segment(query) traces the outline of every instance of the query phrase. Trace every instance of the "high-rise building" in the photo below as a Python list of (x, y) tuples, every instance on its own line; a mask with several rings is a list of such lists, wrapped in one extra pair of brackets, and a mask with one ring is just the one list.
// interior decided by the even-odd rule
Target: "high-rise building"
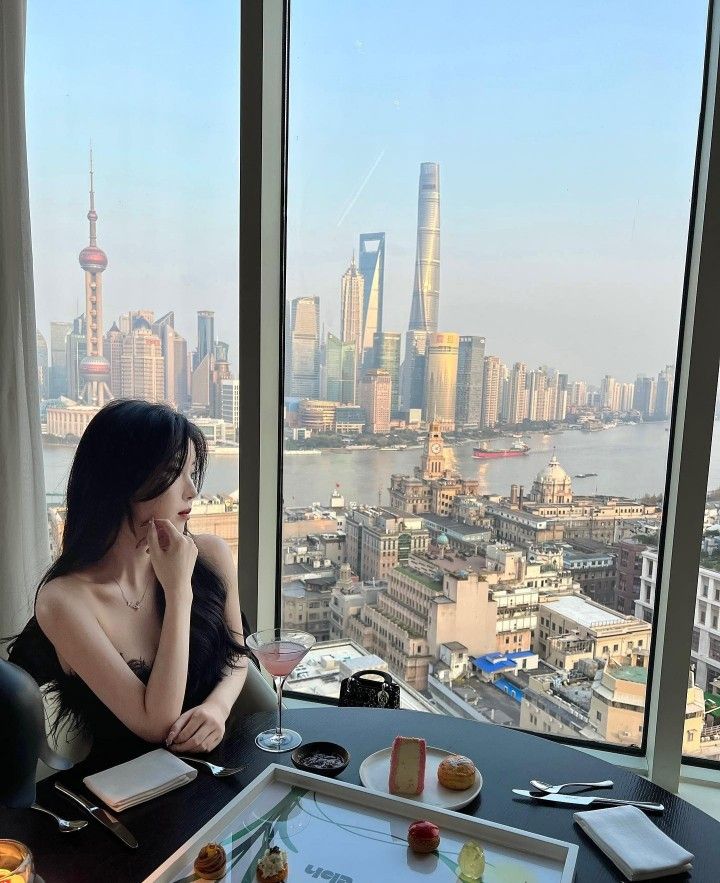
[(424, 399), (425, 387), (426, 349), (428, 335), (426, 331), (411, 330), (406, 333), (405, 356), (401, 371), (401, 386), (400, 401), (402, 410), (417, 409), (425, 409), (425, 403)]
[(37, 370), (39, 394), (41, 399), (47, 399), (49, 396), (49, 355), (47, 342), (41, 332), (37, 329), (36, 334), (37, 362)]
[(130, 334), (123, 335), (122, 340), (121, 367), (121, 396), (128, 398), (138, 398), (150, 402), (166, 402), (164, 362), (160, 338), (153, 332), (148, 320), (138, 316), (133, 320), (133, 328)]
[(365, 374), (359, 385), (359, 403), (366, 415), (366, 431), (373, 434), (388, 433), (390, 429), (392, 383), (390, 373), (379, 369), (370, 369)]
[(562, 373), (557, 375), (557, 395), (555, 413), (555, 420), (560, 421), (564, 421), (567, 415), (569, 388), (568, 374)]
[(605, 375), (601, 383), (601, 388), (602, 408), (608, 410), (617, 410), (612, 408), (614, 393), (617, 383), (614, 377), (609, 375)]
[(170, 311), (151, 324), (152, 331), (161, 341), (161, 351), (164, 361), (164, 382), (166, 401), (170, 404), (177, 407), (179, 404), (175, 397), (175, 343), (174, 312)]
[(625, 413), (632, 411), (634, 394), (634, 383), (622, 383), (620, 386), (620, 412)]
[(344, 343), (353, 343), (356, 348), (356, 365), (360, 365), (363, 353), (363, 310), (364, 280), (357, 268), (353, 254), (351, 264), (341, 278), (341, 338)]
[(194, 362), (193, 367), (196, 368), (208, 353), (214, 358), (215, 344), (214, 315), (214, 311), (203, 310), (197, 312), (197, 348), (194, 357)]
[(357, 372), (357, 350), (355, 341), (344, 342), (333, 334), (329, 332), (327, 336), (325, 359), (326, 393), (326, 400), (344, 404), (355, 404), (356, 398)]
[(585, 407), (587, 403), (587, 385), (585, 381), (574, 381), (571, 386), (570, 391), (570, 406), (576, 409)]
[(80, 365), (87, 352), (87, 343), (85, 313), (73, 320), (71, 332), (66, 337), (67, 392), (67, 396), (75, 401), (79, 400), (81, 389)]
[(71, 322), (50, 322), (50, 369), (49, 392), (50, 399), (68, 395), (67, 386), (67, 353), (66, 338), (72, 331), (73, 326)]
[(481, 428), (493, 428), (498, 422), (500, 399), (500, 379), (501, 359), (496, 356), (486, 356), (484, 360), (483, 389), (481, 420)]
[(501, 361), (499, 380), (499, 422), (502, 424), (508, 424), (510, 419), (510, 373), (506, 364)]
[(485, 338), (477, 336), (460, 336), (459, 343), (457, 384), (456, 401), (456, 426), (461, 427), (479, 427), (481, 418), (485, 344)]
[(415, 272), (409, 330), (419, 330), (431, 333), (436, 332), (438, 327), (438, 317), (440, 274), (440, 204), (439, 163), (421, 163), (418, 194), (417, 244), (416, 251)]
[(382, 370), (388, 373), (391, 379), (391, 414), (396, 415), (399, 410), (400, 364), (401, 334), (397, 332), (377, 332), (374, 336), (373, 347), (374, 351), (371, 359), (365, 359), (376, 369)]
[(110, 385), (111, 391), (114, 397), (122, 397), (122, 366), (123, 334), (120, 330), (117, 323), (113, 321), (113, 324), (106, 334), (104, 341), (104, 354), (110, 365)]
[(439, 422), (442, 431), (452, 431), (455, 427), (455, 408), (459, 343), (459, 334), (450, 332), (434, 332), (429, 335), (425, 376), (425, 388), (426, 418)]
[(674, 384), (675, 365), (667, 365), (658, 375), (657, 382), (656, 402), (653, 415), (658, 419), (669, 419), (671, 415)]
[(655, 411), (656, 397), (657, 391), (655, 379), (644, 376), (639, 374), (636, 380), (633, 401), (633, 409), (639, 411), (644, 418), (651, 417)]
[(319, 397), (319, 345), (320, 325), (319, 314), (320, 306), (319, 297), (300, 297), (293, 300), (291, 306), (291, 320), (289, 344), (291, 359), (292, 380), (290, 390), (290, 395), (315, 399)]
[(520, 362), (516, 362), (513, 367), (510, 378), (509, 424), (514, 425), (521, 424), (526, 418), (527, 409), (526, 406), (526, 380), (527, 368), (525, 364)]
[(187, 340), (175, 330), (174, 341), (174, 372), (173, 377), (174, 399), (177, 408), (183, 412), (189, 409), (191, 403), (190, 388), (190, 358), (188, 350)]
[(384, 288), (385, 232), (360, 234), (359, 245), (359, 271), (363, 279), (362, 355), (363, 363), (366, 367), (371, 367), (375, 334), (382, 332), (382, 319)]
[(229, 362), (229, 351), (230, 345), (223, 341), (216, 341), (214, 349), (214, 357), (217, 362)]
[(213, 366), (214, 360), (212, 355), (209, 351), (192, 372), (191, 383), (191, 408), (194, 413), (200, 416), (210, 416), (213, 396), (212, 386), (213, 376)]
[(218, 361), (215, 359), (211, 360), (212, 365), (211, 382), (211, 391), (210, 416), (216, 419), (220, 419), (222, 415), (222, 386), (224, 382), (233, 379), (233, 375), (228, 361)]
[(78, 260), (85, 274), (86, 353), (79, 365), (79, 377), (80, 391), (78, 396), (86, 405), (101, 407), (113, 397), (109, 386), (110, 378), (110, 365), (103, 353), (102, 288), (102, 274), (108, 265), (107, 256), (97, 245), (96, 224), (98, 216), (95, 210), (94, 200), (93, 164), (91, 149), (90, 154), (90, 206), (87, 216), (89, 223), (89, 245), (81, 250)]
[(239, 431), (239, 380), (235, 379), (222, 380), (221, 387), (221, 419), (226, 423), (230, 423), (235, 427), (236, 436)]

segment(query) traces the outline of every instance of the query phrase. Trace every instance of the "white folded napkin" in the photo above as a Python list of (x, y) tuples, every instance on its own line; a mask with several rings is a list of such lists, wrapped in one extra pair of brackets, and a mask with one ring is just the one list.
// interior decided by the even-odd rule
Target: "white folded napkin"
[(87, 788), (111, 808), (117, 811), (122, 811), (179, 787), (193, 780), (197, 775), (197, 770), (164, 749), (156, 749), (132, 760), (84, 778), (83, 781)]
[(690, 871), (694, 856), (661, 831), (639, 808), (632, 806), (619, 806), (574, 813), (574, 820), (582, 829), (615, 864), (629, 881), (649, 880)]

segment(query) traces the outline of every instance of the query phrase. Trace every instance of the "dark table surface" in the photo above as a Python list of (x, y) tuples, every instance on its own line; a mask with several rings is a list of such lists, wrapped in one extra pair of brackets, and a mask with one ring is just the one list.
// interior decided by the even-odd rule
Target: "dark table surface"
[[(360, 763), (370, 753), (389, 746), (396, 735), (420, 736), (430, 744), (472, 757), (484, 779), (481, 795), (464, 811), (476, 816), (579, 844), (576, 883), (598, 883), (622, 880), (620, 873), (572, 822), (573, 808), (539, 805), (514, 796), (512, 787), (529, 788), (530, 777), (553, 783), (613, 779), (616, 786), (600, 795), (665, 803), (665, 814), (651, 816), (659, 828), (696, 856), (691, 879), (697, 883), (720, 883), (720, 823), (684, 801), (632, 773), (561, 744), (507, 728), (419, 712), (326, 707), (292, 710), (283, 715), (285, 724), (301, 731), (305, 741), (330, 740), (343, 744), (351, 753), (351, 763), (338, 779), (358, 784)], [(201, 772), (189, 785), (117, 815), (138, 839), (140, 848), (132, 851), (94, 820), (79, 833), (60, 834), (51, 818), (29, 810), (0, 810), (0, 836), (23, 840), (35, 854), (37, 871), (47, 883), (139, 883), (273, 761), (291, 765), (290, 754), (271, 755), (256, 748), (253, 735), (274, 723), (274, 714), (260, 714), (232, 725), (223, 744), (207, 758), (229, 765), (248, 764), (244, 770), (232, 778), (218, 779)], [(54, 777), (38, 784), (38, 802), (67, 818), (83, 818), (85, 813), (53, 788)], [(93, 757), (58, 777), (68, 786), (87, 796), (81, 777), (109, 766), (109, 757)], [(687, 875), (666, 880), (688, 880)], [(119, 755), (111, 760), (127, 759)]]

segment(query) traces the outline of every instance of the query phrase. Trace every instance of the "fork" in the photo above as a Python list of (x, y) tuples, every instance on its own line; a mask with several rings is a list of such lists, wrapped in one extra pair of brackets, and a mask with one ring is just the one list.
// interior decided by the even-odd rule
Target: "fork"
[(30, 808), (37, 811), (44, 813), (52, 817), (57, 821), (59, 830), (62, 832), (73, 832), (85, 828), (89, 823), (85, 820), (67, 820), (57, 815), (53, 812), (43, 807), (36, 803), (33, 803)]
[(573, 787), (600, 788), (608, 788), (612, 787), (614, 783), (610, 780), (606, 780), (592, 783), (586, 782), (575, 782), (556, 785), (552, 785), (536, 780), (530, 780), (531, 786), (537, 791), (549, 794), (559, 794), (564, 788)]
[(214, 777), (225, 777), (233, 775), (245, 769), (245, 765), (233, 768), (214, 764), (208, 761), (196, 757), (180, 755), (175, 755), (184, 760), (200, 764), (208, 768)]

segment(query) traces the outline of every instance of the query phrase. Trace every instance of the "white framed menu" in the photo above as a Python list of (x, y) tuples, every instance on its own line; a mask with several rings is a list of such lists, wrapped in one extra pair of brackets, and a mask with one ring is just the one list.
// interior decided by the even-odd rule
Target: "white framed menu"
[[(148, 883), (192, 883), (199, 879), (192, 868), (201, 846), (211, 841), (222, 844), (228, 857), (225, 883), (255, 883), (258, 858), (271, 846), (278, 846), (287, 853), (289, 869), (288, 883), (324, 880), (333, 883), (400, 883), (431, 880), (438, 883), (456, 883), (459, 875), (458, 857), (463, 844), (472, 839), (483, 847), (487, 864), (481, 883), (572, 883), (579, 848), (573, 844), (447, 810), (433, 808), (405, 798), (371, 792), (362, 787), (272, 764), (143, 882)], [(427, 819), (440, 827), (441, 841), (437, 851), (428, 855), (414, 854), (407, 845), (407, 827), (417, 819)]]

